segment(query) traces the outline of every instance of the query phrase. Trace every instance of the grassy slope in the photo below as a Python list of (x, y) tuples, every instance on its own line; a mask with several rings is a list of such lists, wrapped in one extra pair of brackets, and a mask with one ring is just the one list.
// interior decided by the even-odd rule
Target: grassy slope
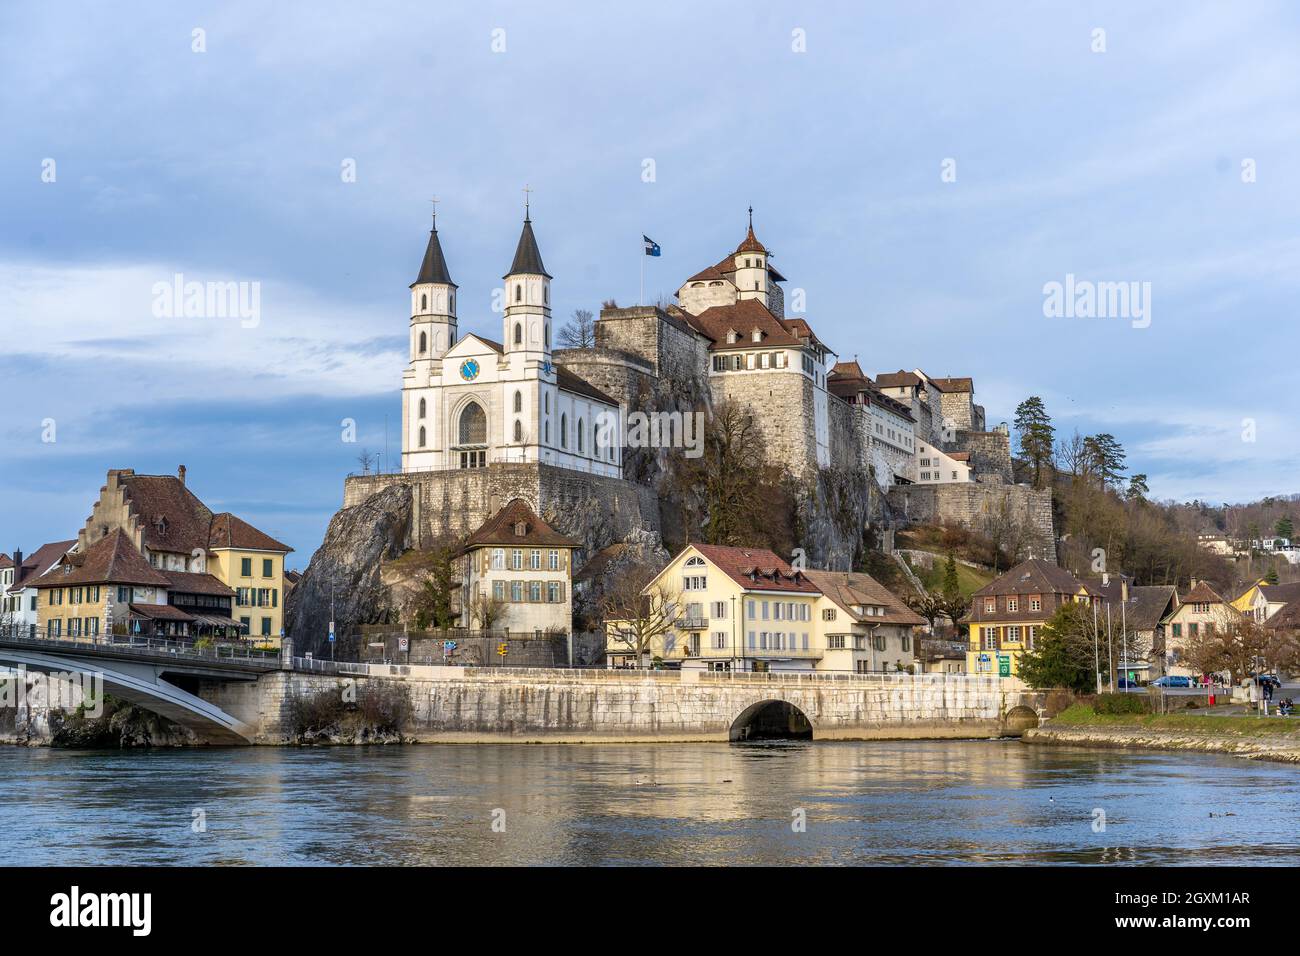
[(1116, 728), (1133, 728), (1179, 732), (1193, 732), (1245, 736), (1300, 735), (1300, 718), (1265, 718), (1250, 716), (1222, 716), (1187, 714), (1145, 715), (1098, 715), (1088, 705), (1074, 704), (1053, 718), (1048, 726), (1066, 726), (1101, 729)]

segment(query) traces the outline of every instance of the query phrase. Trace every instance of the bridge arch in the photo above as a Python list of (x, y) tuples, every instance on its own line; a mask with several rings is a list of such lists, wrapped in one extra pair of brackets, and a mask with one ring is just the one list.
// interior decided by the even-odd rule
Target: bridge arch
[(734, 719), (729, 728), (728, 739), (732, 742), (779, 739), (813, 740), (813, 723), (799, 707), (788, 701), (775, 698), (765, 698), (749, 705)]
[(1040, 715), (1034, 707), (1024, 704), (1019, 704), (1007, 711), (1002, 720), (1002, 733), (1006, 736), (1021, 736), (1025, 730), (1039, 727)]

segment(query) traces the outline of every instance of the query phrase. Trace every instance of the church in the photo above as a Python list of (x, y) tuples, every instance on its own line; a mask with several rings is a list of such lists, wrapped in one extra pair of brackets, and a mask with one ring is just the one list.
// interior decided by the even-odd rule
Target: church
[(498, 342), (473, 333), (457, 336), (457, 287), (451, 277), (434, 220), (418, 275), (410, 286), (409, 363), (403, 377), (402, 472), (484, 468), (491, 464), (538, 463), (609, 477), (621, 476), (622, 412), (618, 401), (552, 360), (551, 276), (545, 269), (527, 205), (525, 218), (512, 263), (504, 277), (502, 339)]

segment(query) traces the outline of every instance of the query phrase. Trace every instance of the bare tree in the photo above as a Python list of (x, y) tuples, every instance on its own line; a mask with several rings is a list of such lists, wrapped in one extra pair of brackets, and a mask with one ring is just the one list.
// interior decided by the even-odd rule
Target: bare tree
[(1300, 644), (1294, 634), (1282, 630), (1263, 627), (1250, 618), (1245, 617), (1222, 626), (1209, 629), (1203, 625), (1195, 636), (1190, 636), (1185, 643), (1183, 656), (1194, 669), (1206, 674), (1228, 671), (1236, 679), (1279, 666), (1285, 669), (1293, 666), (1300, 658)]
[(483, 631), (490, 631), (503, 618), (508, 606), (506, 602), (496, 597), (487, 591), (481, 591), (470, 601), (469, 612), (470, 618), (477, 628)]
[(572, 349), (590, 348), (595, 346), (595, 325), (592, 312), (585, 309), (576, 309), (573, 314), (568, 324), (561, 329), (558, 335), (558, 343), (561, 348)]
[(648, 566), (636, 566), (623, 571), (614, 579), (602, 598), (602, 608), (606, 626), (607, 637), (618, 647), (623, 648), (635, 656), (639, 666), (644, 666), (646, 654), (650, 652), (656, 639), (661, 638), (673, 629), (679, 613), (679, 595), (665, 583), (650, 584), (658, 571)]
[(377, 453), (372, 453), (367, 449), (363, 448), (357, 456), (356, 460), (361, 467), (363, 474), (369, 474), (378, 457)]

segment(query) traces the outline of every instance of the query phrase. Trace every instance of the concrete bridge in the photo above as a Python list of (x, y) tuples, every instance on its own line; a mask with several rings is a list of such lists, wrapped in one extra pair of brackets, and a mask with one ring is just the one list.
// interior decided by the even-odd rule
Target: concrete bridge
[(195, 733), (201, 740), (226, 744), (246, 744), (254, 741), (258, 727), (228, 713), (202, 696), (203, 689), (216, 683), (237, 682), (255, 686), (261, 676), (282, 666), (279, 655), (253, 652), (238, 656), (224, 648), (203, 649), (179, 643), (154, 639), (124, 637), (102, 641), (28, 638), (6, 633), (0, 634), (0, 665), (45, 674), (66, 674), (80, 677), (84, 686), (92, 679), (102, 680), (103, 691), (167, 718)]
[(1015, 735), (1040, 722), (1044, 694), (1025, 691), (1018, 681), (966, 675), (810, 674), (806, 675), (579, 669), (413, 666), (323, 662), (270, 654), (232, 657), (227, 649), (202, 650), (157, 640), (116, 643), (0, 637), (0, 664), (34, 671), (102, 676), (104, 690), (186, 726), (204, 741), (224, 744), (285, 743), (294, 739), (294, 702), (318, 695), (377, 686), (409, 698), (413, 718), (402, 733), (415, 740), (431, 742), (544, 742), (737, 741), (765, 737), (788, 737), (817, 740), (970, 738)]

